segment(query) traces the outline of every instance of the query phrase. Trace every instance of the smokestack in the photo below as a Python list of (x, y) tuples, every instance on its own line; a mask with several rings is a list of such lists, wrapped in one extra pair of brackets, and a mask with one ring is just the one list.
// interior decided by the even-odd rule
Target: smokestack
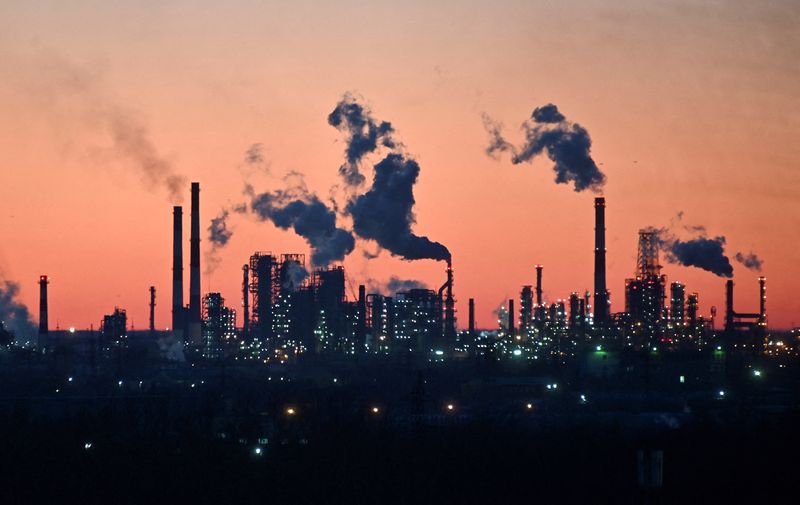
[(539, 308), (542, 304), (542, 275), (543, 265), (539, 264), (540, 265), (536, 265), (536, 304)]
[(365, 285), (361, 284), (358, 291), (358, 308), (357, 331), (357, 343), (360, 348), (359, 352), (365, 351), (366, 339), (366, 290)]
[(47, 335), (49, 331), (48, 314), (48, 291), (47, 286), (49, 282), (47, 275), (41, 275), (39, 280), (40, 292), (39, 324), (39, 337)]
[(475, 313), (474, 298), (469, 298), (469, 335), (474, 337), (475, 327)]
[[(444, 313), (444, 321), (442, 332), (444, 339), (449, 343), (455, 342), (456, 335), (455, 326), (455, 313), (453, 291), (453, 272), (451, 260), (447, 259), (447, 280), (440, 288), (438, 292), (438, 298), (440, 306)], [(439, 323), (443, 322), (440, 319)]]
[(243, 310), (244, 314), (243, 319), (243, 328), (242, 337), (244, 341), (248, 341), (250, 329), (249, 327), (250, 323), (249, 304), (249, 265), (247, 264), (242, 266), (243, 274), (242, 294), (243, 298)]
[(608, 295), (606, 284), (606, 260), (605, 256), (606, 252), (605, 241), (605, 200), (602, 196), (595, 199), (595, 249), (594, 254), (595, 258), (594, 273), (594, 294), (595, 298), (594, 309), (594, 320), (597, 325), (601, 326), (607, 323), (609, 314)]
[(149, 329), (152, 334), (155, 330), (155, 306), (156, 290), (154, 286), (150, 286), (149, 290), (150, 294), (149, 315)]
[(734, 303), (733, 299), (734, 291), (734, 281), (730, 279), (726, 281), (726, 303), (725, 326), (725, 331), (733, 331), (734, 313)]
[(510, 298), (508, 306), (508, 332), (509, 336), (513, 338), (515, 333), (514, 308), (514, 300)]
[(184, 312), (183, 285), (183, 263), (182, 232), (182, 206), (175, 206), (173, 209), (173, 282), (172, 305), (172, 326), (173, 332), (182, 332), (184, 329), (184, 323), (183, 316)]
[(190, 248), (190, 288), (189, 311), (189, 342), (194, 345), (199, 345), (201, 336), (201, 289), (200, 266), (200, 224), (199, 207), (200, 187), (198, 182), (191, 182), (191, 225)]
[(759, 324), (766, 327), (766, 318), (767, 320), (766, 311), (766, 278), (762, 276), (759, 279), (759, 290), (760, 294), (759, 297), (760, 301), (759, 310)]

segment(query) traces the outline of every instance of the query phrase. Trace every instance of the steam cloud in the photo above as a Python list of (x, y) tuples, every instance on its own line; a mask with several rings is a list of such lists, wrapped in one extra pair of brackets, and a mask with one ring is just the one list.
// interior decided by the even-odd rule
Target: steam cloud
[(426, 259), (449, 260), (451, 256), (449, 251), (445, 246), (426, 237), (416, 235), (410, 230), (416, 219), (412, 211), (414, 203), (413, 187), (418, 177), (420, 168), (417, 162), (398, 153), (391, 153), (376, 165), (372, 186), (365, 194), (356, 197), (347, 204), (345, 212), (353, 217), (353, 228), (356, 234), (363, 238), (375, 240), (378, 245), (396, 255), (408, 260)]
[(326, 266), (332, 262), (341, 260), (355, 248), (355, 239), (350, 232), (336, 226), (336, 214), (323, 203), (316, 195), (309, 193), (304, 184), (300, 184), (295, 187), (284, 190), (255, 194), (251, 187), (246, 191), (251, 195), (250, 210), (261, 220), (268, 220), (278, 227), (286, 230), (290, 228), (307, 241), (311, 248), (311, 264), (320, 267)]
[(19, 290), (19, 284), (8, 280), (0, 280), (0, 321), (5, 329), (14, 334), (18, 342), (31, 342), (33, 338), (37, 333), (37, 329), (32, 319), (27, 307), (18, 300)]
[(737, 252), (735, 256), (736, 261), (737, 261), (749, 269), (757, 272), (761, 272), (763, 267), (763, 261), (756, 254), (751, 252), (747, 253)]
[(366, 179), (364, 175), (360, 173), (359, 164), (364, 156), (375, 151), (381, 145), (391, 149), (395, 149), (398, 145), (392, 137), (394, 130), (390, 122), (383, 121), (379, 123), (371, 116), (371, 112), (363, 105), (358, 103), (352, 95), (346, 94), (337, 104), (333, 111), (328, 115), (328, 123), (340, 131), (346, 133), (346, 142), (345, 163), (339, 168), (339, 172), (348, 186), (360, 186)]
[(394, 295), (398, 292), (403, 292), (415, 289), (427, 289), (427, 285), (417, 280), (402, 279), (392, 276), (386, 284), (385, 289), (389, 294)]
[(502, 125), (484, 114), (482, 120), (491, 140), (485, 152), (492, 158), (497, 158), (501, 152), (511, 152), (513, 165), (528, 162), (544, 151), (554, 164), (553, 169), (556, 174), (556, 183), (561, 184), (573, 183), (576, 193), (588, 189), (597, 192), (603, 187), (606, 178), (591, 157), (591, 139), (586, 129), (576, 123), (569, 122), (553, 103), (534, 109), (530, 119), (522, 125), (525, 135), (525, 144), (517, 148), (502, 136)]
[(289, 261), (285, 267), (284, 280), (282, 286), (287, 289), (294, 290), (301, 286), (305, 279), (309, 276), (309, 272), (298, 262), (294, 261)]

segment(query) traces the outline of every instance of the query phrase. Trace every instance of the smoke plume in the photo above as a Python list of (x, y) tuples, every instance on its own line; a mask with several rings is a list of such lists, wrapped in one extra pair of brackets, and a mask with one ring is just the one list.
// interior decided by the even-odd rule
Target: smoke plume
[[(59, 56), (42, 52), (29, 57), (5, 54), (4, 59), (13, 59), (15, 72), (9, 84), (17, 87), (15, 91), (32, 102), (27, 108), (29, 115), (45, 114), (47, 123), (56, 127), (59, 135), (81, 135), (79, 140), (88, 152), (98, 153), (103, 166), (107, 165), (109, 160), (131, 169), (137, 174), (148, 189), (162, 188), (166, 190), (174, 203), (181, 203), (187, 179), (177, 172), (172, 163), (158, 149), (145, 122), (108, 89), (96, 69), (97, 65), (83, 67)], [(99, 135), (98, 145), (91, 145), (84, 139), (86, 135)], [(69, 144), (76, 143), (76, 138), (70, 138)]]
[(228, 227), (228, 220), (230, 213), (228, 209), (223, 209), (217, 216), (211, 219), (208, 229), (208, 235), (211, 248), (206, 252), (205, 259), (205, 274), (212, 274), (218, 267), (221, 261), (219, 254), (219, 250), (226, 246), (233, 234), (233, 230)]
[(415, 217), (412, 210), (414, 205), (413, 187), (417, 180), (420, 168), (417, 162), (398, 153), (390, 153), (374, 167), (374, 176), (371, 188), (365, 193), (352, 199), (346, 206), (346, 213), (352, 216), (354, 232), (362, 238), (375, 240), (379, 246), (387, 250), (392, 254), (408, 260), (427, 259), (450, 260), (450, 253), (444, 245), (430, 240), (426, 237), (415, 235), (411, 230)]
[(749, 269), (758, 272), (762, 272), (763, 262), (756, 254), (752, 252), (748, 253), (737, 252), (735, 256), (736, 261), (737, 261)]
[(19, 301), (19, 285), (12, 281), (0, 279), (0, 321), (5, 329), (15, 335), (15, 340), (19, 343), (32, 342), (37, 333), (37, 329), (26, 306)]
[(511, 152), (513, 165), (528, 162), (544, 151), (554, 164), (553, 169), (556, 174), (555, 182), (559, 184), (574, 183), (574, 190), (578, 192), (588, 189), (598, 193), (607, 179), (591, 157), (591, 139), (586, 129), (578, 124), (568, 121), (553, 103), (534, 109), (530, 119), (522, 125), (525, 136), (525, 144), (518, 148), (502, 137), (502, 125), (484, 114), (482, 120), (491, 140), (485, 152), (492, 158), (497, 158), (501, 152)]
[(360, 186), (366, 179), (364, 175), (360, 173), (359, 164), (364, 156), (375, 151), (380, 145), (391, 149), (395, 149), (398, 145), (392, 137), (394, 130), (391, 123), (385, 121), (377, 122), (367, 107), (357, 102), (356, 98), (347, 93), (337, 104), (333, 111), (328, 115), (328, 123), (346, 135), (345, 163), (339, 168), (339, 172), (348, 186)]
[(287, 189), (255, 194), (250, 186), (246, 191), (250, 196), (250, 209), (259, 219), (271, 221), (275, 226), (285, 230), (292, 228), (294, 232), (303, 237), (311, 247), (311, 264), (316, 267), (323, 267), (335, 261), (340, 261), (353, 250), (356, 241), (349, 231), (336, 227), (336, 214), (314, 194), (308, 192), (304, 184), (301, 183)]
[(733, 277), (733, 268), (729, 259), (724, 252), (726, 241), (724, 236), (711, 237), (706, 236), (704, 227), (683, 227), (687, 231), (694, 230), (695, 236), (685, 240), (679, 239), (668, 229), (664, 228), (658, 230), (659, 245), (664, 251), (668, 262), (685, 266), (700, 268), (721, 277)]

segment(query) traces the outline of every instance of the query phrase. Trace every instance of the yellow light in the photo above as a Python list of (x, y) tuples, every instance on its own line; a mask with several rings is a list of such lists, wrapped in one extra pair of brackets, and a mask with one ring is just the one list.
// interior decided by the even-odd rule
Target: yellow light
[(373, 413), (376, 414), (380, 412), (380, 409), (377, 407), (373, 407), (372, 410)]
[(528, 403), (526, 406), (527, 409), (530, 410), (533, 408), (533, 404), (532, 403)]
[(454, 405), (452, 404), (447, 404), (446, 408), (450, 411), (454, 410)]
[(295, 414), (296, 413), (295, 409), (290, 407), (286, 409), (286, 414), (291, 416)]

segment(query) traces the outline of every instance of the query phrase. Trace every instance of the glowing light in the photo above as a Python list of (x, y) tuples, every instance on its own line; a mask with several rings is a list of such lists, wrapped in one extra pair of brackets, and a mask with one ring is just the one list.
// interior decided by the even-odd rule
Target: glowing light
[(526, 407), (528, 410), (532, 410), (533, 408), (533, 404), (531, 403), (527, 403)]
[(725, 391), (721, 390), (718, 393), (718, 394), (720, 397), (724, 397), (725, 395)]
[(87, 442), (85, 443), (84, 444), (84, 449), (87, 450), (91, 449), (93, 445), (91, 442)]
[(447, 404), (446, 408), (447, 408), (448, 411), (453, 411), (455, 407), (454, 406), (453, 404)]
[(513, 355), (515, 356), (519, 356), (523, 353), (522, 352), (520, 349), (516, 349), (513, 351)]
[(259, 456), (262, 455), (263, 451), (261, 447), (256, 447), (254, 450), (255, 455)]
[(371, 410), (373, 414), (378, 414), (380, 411), (381, 410), (377, 407), (373, 407)]
[(754, 370), (753, 372), (756, 377), (760, 377), (762, 374), (763, 373), (759, 370)]
[(296, 410), (294, 408), (290, 407), (286, 409), (286, 413), (287, 415), (292, 416), (296, 414)]
[(70, 327), (69, 329), (69, 333), (74, 334), (76, 330), (75, 329), (74, 327)]

